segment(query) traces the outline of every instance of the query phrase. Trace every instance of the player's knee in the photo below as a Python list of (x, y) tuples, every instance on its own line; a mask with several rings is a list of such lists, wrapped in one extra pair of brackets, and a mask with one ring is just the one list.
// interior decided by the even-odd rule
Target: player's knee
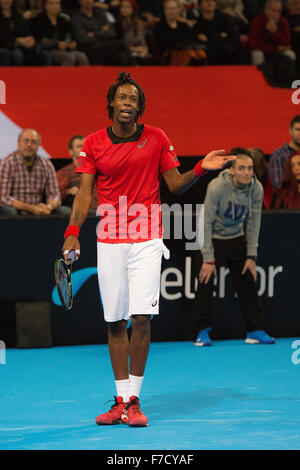
[(120, 320), (122, 321), (110, 322), (108, 325), (108, 329), (110, 334), (114, 336), (118, 336), (123, 334), (127, 327), (127, 322), (124, 320)]
[(131, 317), (132, 326), (132, 330), (138, 331), (141, 334), (147, 334), (150, 328), (150, 316), (148, 315), (136, 315)]

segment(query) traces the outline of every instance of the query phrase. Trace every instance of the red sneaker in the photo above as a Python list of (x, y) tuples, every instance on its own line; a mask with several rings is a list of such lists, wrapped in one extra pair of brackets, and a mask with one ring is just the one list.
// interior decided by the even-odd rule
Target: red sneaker
[(107, 412), (101, 415), (97, 416), (95, 420), (98, 425), (110, 425), (119, 424), (123, 421), (121, 419), (124, 411), (125, 405), (121, 396), (117, 397), (113, 397), (115, 398), (115, 402), (111, 407), (111, 409)]
[(126, 403), (125, 408), (126, 415), (128, 419), (128, 420), (127, 424), (130, 426), (134, 426), (139, 427), (148, 426), (148, 420), (146, 416), (142, 413), (139, 402), (139, 398), (135, 396), (131, 396), (128, 403)]

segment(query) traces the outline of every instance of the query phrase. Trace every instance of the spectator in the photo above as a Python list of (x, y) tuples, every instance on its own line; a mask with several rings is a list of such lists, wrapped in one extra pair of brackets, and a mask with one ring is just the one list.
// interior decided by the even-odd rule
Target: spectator
[(291, 48), (291, 34), (288, 20), (282, 16), (282, 4), (280, 0), (267, 0), (265, 6), (264, 12), (253, 20), (250, 27), (249, 38), (249, 46), (251, 50), (252, 64), (260, 67), (269, 83), (275, 86), (290, 86), (291, 82), (295, 77), (296, 57), (295, 53)]
[(37, 16), (33, 23), (33, 28), (35, 37), (40, 46), (48, 51), (51, 56), (53, 65), (71, 66), (78, 65), (88, 65), (89, 63), (87, 56), (84, 52), (77, 50), (77, 44), (73, 37), (69, 18), (66, 14), (61, 14), (61, 0), (45, 0), (44, 5), (44, 11)]
[(230, 15), (233, 19), (239, 31), (240, 35), (248, 35), (249, 27), (249, 22), (244, 14), (244, 6), (242, 0), (216, 0), (217, 8), (221, 13)]
[(185, 65), (206, 63), (207, 58), (206, 53), (202, 48), (192, 44), (193, 40), (193, 36), (192, 29), (184, 22), (178, 20), (180, 13), (180, 5), (179, 0), (165, 0), (163, 5), (164, 9), (164, 18), (155, 26), (155, 35), (158, 52), (163, 62), (168, 65)]
[(254, 18), (262, 13), (264, 9), (264, 5), (266, 0), (243, 0), (244, 9), (244, 13), (249, 22), (250, 24)]
[(287, 8), (287, 14), (286, 16), (288, 20), (290, 25), (291, 35), (291, 49), (295, 52), (296, 56), (297, 70), (296, 76), (299, 77), (300, 67), (300, 0), (287, 0), (286, 6)]
[(239, 56), (240, 52), (239, 35), (233, 19), (228, 15), (221, 13), (216, 10), (216, 0), (200, 0), (199, 4), (201, 13), (194, 28), (194, 32), (197, 39), (198, 43), (203, 45), (206, 49), (209, 65), (213, 65), (232, 64), (240, 62)]
[(163, 8), (161, 0), (137, 0), (138, 5), (140, 14), (142, 18), (145, 22), (146, 28), (153, 30), (155, 27), (161, 20), (163, 16)]
[(17, 11), (15, 4), (13, 0), (0, 0), (0, 65), (8, 66), (15, 65), (19, 66), (26, 65), (51, 65), (51, 59), (47, 52), (42, 50), (37, 50), (34, 37), (32, 35), (28, 23)]
[(105, 12), (107, 17), (110, 22), (115, 23), (118, 15), (119, 11), (120, 0), (95, 0), (93, 4), (94, 8), (99, 8), (103, 11)]
[(119, 14), (117, 20), (117, 28), (120, 37), (122, 37), (126, 41), (129, 46), (133, 60), (137, 64), (144, 65), (148, 65), (151, 63), (151, 59), (146, 39), (146, 33), (144, 24), (137, 14), (137, 5), (135, 0), (120, 0)]
[[(58, 207), (60, 203), (60, 195), (55, 170), (51, 162), (46, 158), (38, 155), (38, 149), (41, 142), (41, 138), (38, 132), (33, 129), (24, 129), (20, 134), (18, 140), (18, 149), (0, 161), (0, 214), (13, 216), (19, 213), (25, 214), (44, 215), (48, 215)], [(43, 203), (44, 194), (46, 203)]]
[(299, 209), (300, 209), (300, 154), (295, 154), (290, 156), (287, 160), (283, 176), (283, 180), (282, 187), (276, 192), (272, 201), (272, 208)]
[(93, 8), (93, 0), (79, 0), (80, 5), (80, 9), (76, 10), (72, 16), (72, 26), (74, 37), (78, 44), (80, 49), (86, 53), (91, 64), (114, 65), (132, 65), (131, 55), (126, 43), (124, 40), (118, 40), (116, 30), (113, 24), (108, 21), (105, 13), (99, 8)]
[[(62, 201), (62, 205), (58, 209), (58, 213), (67, 215), (70, 214), (74, 199), (79, 189), (80, 179), (80, 174), (76, 173), (76, 169), (78, 162), (79, 157), (84, 140), (84, 137), (81, 135), (74, 135), (69, 141), (68, 146), (70, 155), (72, 159), (71, 163), (58, 170), (56, 174), (57, 178)], [(94, 189), (93, 200), (92, 199), (91, 209), (90, 213), (95, 215), (97, 207), (97, 196), (96, 189)]]
[(276, 149), (271, 155), (269, 161), (269, 172), (272, 185), (274, 190), (277, 191), (282, 185), (282, 180), (284, 168), (287, 160), (294, 152), (300, 153), (300, 115), (295, 115), (291, 121), (289, 131), (291, 138), (289, 143), (285, 142), (282, 146)]
[(228, 266), (246, 323), (246, 342), (269, 344), (276, 342), (263, 329), (264, 316), (256, 286), (256, 258), (261, 219), (263, 189), (261, 184), (254, 175), (252, 157), (246, 149), (238, 148), (230, 151), (231, 156), (236, 154), (237, 158), (232, 164), (231, 168), (223, 171), (209, 183), (204, 204), (204, 245), (201, 253), (199, 279), (194, 306), (194, 345), (199, 346), (208, 346), (212, 344), (209, 334), (212, 324), (212, 309), (214, 278), (219, 267), (225, 264)]
[(271, 201), (273, 196), (273, 189), (269, 175), (268, 167), (268, 163), (262, 150), (256, 147), (246, 149), (251, 153), (254, 165), (254, 173), (262, 185), (264, 190), (263, 203), (263, 208), (268, 209), (270, 208)]
[(22, 15), (24, 19), (28, 20), (32, 20), (34, 18), (40, 13), (42, 12), (43, 8), (43, 0), (16, 0), (16, 5), (18, 12)]
[(182, 17), (187, 19), (189, 22), (188, 24), (192, 27), (193, 27), (200, 15), (199, 4), (198, 0), (197, 1), (191, 0), (181, 0), (182, 9), (181, 12)]

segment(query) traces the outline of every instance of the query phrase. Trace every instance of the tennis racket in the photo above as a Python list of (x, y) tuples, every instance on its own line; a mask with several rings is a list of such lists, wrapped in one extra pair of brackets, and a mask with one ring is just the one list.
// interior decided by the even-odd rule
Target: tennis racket
[(71, 279), (72, 265), (75, 259), (75, 251), (71, 250), (68, 255), (67, 260), (61, 259), (56, 260), (54, 268), (56, 286), (62, 304), (65, 309), (70, 310), (72, 307), (73, 302), (72, 289)]

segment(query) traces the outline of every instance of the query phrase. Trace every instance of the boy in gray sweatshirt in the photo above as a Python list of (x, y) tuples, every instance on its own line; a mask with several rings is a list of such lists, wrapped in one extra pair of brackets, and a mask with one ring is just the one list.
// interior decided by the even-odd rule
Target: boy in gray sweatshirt
[(270, 337), (263, 329), (263, 313), (256, 285), (256, 261), (259, 233), (260, 229), (263, 194), (263, 187), (254, 174), (252, 155), (245, 149), (237, 148), (230, 151), (230, 154), (238, 156), (236, 160), (232, 162), (231, 167), (222, 171), (217, 178), (213, 179), (208, 186), (204, 206), (204, 245), (201, 252), (199, 279), (194, 306), (194, 345), (199, 346), (211, 346), (211, 340), (209, 334), (211, 330), (214, 276), (220, 266), (227, 265), (236, 291), (245, 320), (247, 333), (246, 342), (250, 344), (258, 343), (265, 344), (275, 344), (275, 339)]

